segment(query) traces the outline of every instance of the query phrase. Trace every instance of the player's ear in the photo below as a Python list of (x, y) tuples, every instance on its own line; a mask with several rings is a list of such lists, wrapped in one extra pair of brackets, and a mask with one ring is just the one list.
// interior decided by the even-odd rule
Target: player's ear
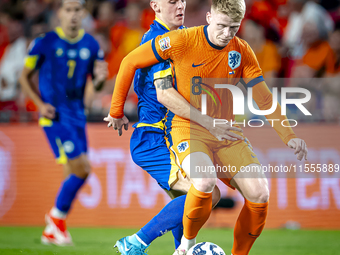
[(62, 8), (59, 8), (57, 11), (57, 16), (60, 21), (62, 18)]
[(155, 13), (159, 13), (160, 12), (160, 8), (158, 2), (156, 1), (151, 1), (150, 4), (151, 8), (153, 9)]
[(207, 12), (206, 16), (206, 20), (209, 25), (210, 25), (211, 21), (212, 16), (211, 18), (211, 12)]

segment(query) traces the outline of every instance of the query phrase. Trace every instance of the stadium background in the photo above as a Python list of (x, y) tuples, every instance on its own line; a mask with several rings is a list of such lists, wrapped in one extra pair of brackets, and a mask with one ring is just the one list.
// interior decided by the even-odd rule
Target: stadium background
[[(281, 86), (300, 86), (312, 90), (312, 98), (307, 107), (314, 115), (307, 119), (292, 109), (289, 114), (300, 123), (296, 131), (309, 145), (309, 163), (340, 164), (340, 147), (338, 135), (340, 120), (340, 67), (340, 12), (339, 1), (269, 0), (247, 0), (247, 15), (238, 35), (248, 41), (254, 50), (267, 79), (278, 78), (282, 81), (289, 77), (289, 82), (280, 82)], [(88, 115), (89, 155), (93, 168), (93, 173), (81, 193), (68, 220), (69, 226), (90, 227), (140, 227), (161, 209), (169, 199), (155, 182), (132, 162), (129, 152), (129, 141), (131, 129), (120, 138), (101, 121), (108, 111), (116, 76), (120, 62), (126, 54), (135, 48), (154, 17), (148, 0), (136, 1), (89, 1), (86, 5), (88, 12), (83, 24), (85, 29), (97, 38), (105, 52), (110, 75), (104, 90), (96, 95), (91, 87), (87, 87), (86, 102)], [(42, 131), (37, 125), (38, 113), (37, 108), (20, 90), (18, 80), (27, 46), (34, 37), (57, 26), (56, 12), (58, 7), (58, 1), (44, 0), (1, 0), (0, 5), (0, 226), (44, 226), (44, 215), (51, 207), (59, 185), (63, 177), (61, 167), (56, 165)], [(270, 177), (271, 201), (266, 228), (279, 228), (340, 229), (340, 182), (334, 175), (301, 174), (290, 178), (284, 174), (275, 174)], [(290, 150), (284, 147), (273, 129), (266, 127), (256, 129), (246, 128), (245, 133), (250, 140), (262, 164), (297, 164)], [(232, 227), (244, 200), (238, 194), (221, 185), (222, 195), (236, 201), (233, 209), (215, 209), (206, 227)], [(185, 22), (186, 26), (206, 24), (205, 14), (209, 6), (209, 0), (188, 0)], [(136, 97), (131, 90), (125, 109), (131, 121), (136, 121)], [(270, 86), (277, 86), (275, 82), (268, 82)]]

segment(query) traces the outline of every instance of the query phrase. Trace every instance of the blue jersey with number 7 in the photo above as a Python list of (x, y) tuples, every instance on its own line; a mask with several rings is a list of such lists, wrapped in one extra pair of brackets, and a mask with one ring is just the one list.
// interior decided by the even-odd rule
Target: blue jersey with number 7
[(72, 39), (68, 39), (62, 30), (59, 26), (56, 30), (45, 34), (35, 39), (31, 44), (28, 51), (28, 55), (25, 60), (25, 67), (32, 69), (39, 69), (39, 90), (43, 101), (52, 105), (56, 108), (57, 121), (70, 123), (81, 126), (85, 125), (86, 119), (83, 100), (86, 81), (88, 76), (93, 74), (94, 62), (97, 60), (103, 60), (103, 53), (100, 49), (98, 42), (90, 35), (81, 30), (76, 38)]

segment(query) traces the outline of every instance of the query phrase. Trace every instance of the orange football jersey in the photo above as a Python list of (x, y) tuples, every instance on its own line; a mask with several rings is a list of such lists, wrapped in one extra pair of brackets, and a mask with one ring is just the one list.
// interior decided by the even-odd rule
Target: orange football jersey
[[(111, 103), (110, 116), (121, 119), (124, 115), (123, 110), (125, 100), (133, 79), (134, 73), (138, 68), (144, 68), (163, 61), (170, 59), (173, 65), (174, 79), (175, 87), (181, 95), (197, 109), (201, 109), (201, 98), (202, 93), (207, 94), (207, 114), (214, 118), (230, 120), (234, 120), (233, 109), (233, 98), (231, 92), (227, 89), (215, 89), (215, 84), (224, 84), (235, 85), (240, 81), (248, 87), (254, 87), (253, 92), (253, 98), (261, 110), (266, 110), (271, 108), (273, 102), (271, 93), (264, 81), (260, 67), (254, 53), (248, 44), (244, 41), (235, 36), (226, 47), (222, 48), (215, 45), (209, 40), (208, 35), (207, 26), (202, 26), (181, 30), (172, 31), (142, 45), (130, 53), (123, 61), (116, 79), (116, 83)], [(284, 127), (276, 123), (274, 128), (286, 145), (290, 139), (296, 137), (291, 127)], [(172, 127), (182, 128), (186, 128), (190, 127), (190, 121), (175, 115), (171, 120)], [(265, 117), (270, 119), (274, 119), (282, 121), (286, 120), (286, 116), (281, 115), (281, 106), (278, 104), (275, 112)]]
[[(226, 47), (222, 48), (211, 43), (208, 37), (207, 26), (200, 26), (187, 29), (174, 31), (158, 37), (152, 43), (154, 53), (159, 60), (171, 59), (174, 67), (175, 85), (179, 93), (194, 106), (198, 109), (201, 109), (201, 93), (207, 94), (207, 114), (212, 117), (222, 119), (234, 119), (233, 112), (233, 100), (231, 92), (227, 89), (215, 89), (215, 84), (224, 84), (235, 85), (239, 82), (241, 78), (248, 83), (247, 86), (254, 86), (260, 82), (264, 81), (261, 70), (254, 53), (248, 44), (237, 37), (233, 38)], [(175, 116), (174, 121), (179, 117)]]

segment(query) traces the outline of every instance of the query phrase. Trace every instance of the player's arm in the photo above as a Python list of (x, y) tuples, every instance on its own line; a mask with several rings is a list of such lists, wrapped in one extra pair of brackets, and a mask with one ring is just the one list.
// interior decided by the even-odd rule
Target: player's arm
[[(54, 119), (55, 117), (55, 108), (51, 105), (44, 102), (43, 101), (40, 97), (39, 93), (35, 88), (33, 83), (31, 79), (36, 70), (35, 67), (36, 69), (37, 62), (39, 57), (35, 55), (28, 55), (25, 59), (25, 64), (19, 79), (19, 83), (21, 84), (21, 87), (25, 94), (32, 99), (35, 104), (39, 109), (39, 111), (42, 117), (45, 117), (50, 119)], [(30, 51), (34, 51), (34, 49)]]
[(123, 60), (121, 64), (118, 72), (115, 86), (112, 98), (110, 112), (110, 116), (114, 118), (123, 118), (124, 114), (123, 110), (127, 95), (130, 89), (134, 76), (136, 70), (141, 68), (145, 68), (153, 65), (159, 62), (155, 55), (153, 51), (151, 42), (147, 42), (134, 50), (126, 56)]
[[(298, 154), (297, 159), (301, 161), (304, 157), (307, 161), (308, 150), (305, 141), (297, 137), (291, 127), (285, 127), (281, 125), (282, 121), (288, 122), (286, 115), (281, 115), (281, 107), (279, 103), (277, 103), (277, 107), (275, 111), (271, 114), (266, 116), (267, 120), (269, 121), (284, 143), (290, 147), (290, 148), (295, 149), (295, 155)], [(261, 110), (267, 110), (271, 108), (273, 103), (272, 94), (264, 81), (263, 81), (253, 86), (253, 98)]]
[(218, 125), (214, 128), (214, 119), (207, 115), (202, 115), (200, 111), (194, 107), (181, 95), (178, 92), (172, 85), (173, 81), (171, 74), (166, 75), (168, 76), (162, 77), (156, 77), (159, 79), (155, 79), (154, 84), (156, 89), (157, 97), (158, 101), (175, 114), (181, 117), (195, 122), (199, 124), (205, 128), (220, 140), (225, 139), (233, 141), (240, 139), (240, 140), (244, 139), (242, 137), (230, 131), (237, 131), (242, 132), (242, 130), (238, 128), (225, 125)]
[[(162, 62), (168, 59), (177, 59), (183, 56), (187, 39), (184, 30), (176, 30), (157, 37), (154, 39), (142, 45), (130, 53), (122, 62), (118, 73), (115, 87), (112, 99), (110, 113), (104, 120), (109, 122), (108, 126), (113, 126), (114, 129), (118, 129), (120, 135), (122, 125), (127, 126), (127, 120), (123, 112), (124, 104), (130, 87), (136, 70), (140, 68), (143, 68), (151, 66), (159, 62)], [(126, 120), (123, 120), (124, 117)]]
[(110, 111), (108, 115), (104, 120), (108, 122), (108, 127), (112, 126), (116, 130), (118, 130), (120, 136), (122, 133), (123, 124), (126, 131), (128, 127), (128, 119), (124, 115), (124, 105), (134, 77), (135, 71), (138, 69), (147, 67), (157, 63), (160, 61), (156, 57), (153, 51), (151, 42), (150, 41), (135, 49), (124, 58), (120, 66), (115, 85), (114, 91), (112, 97), (111, 106)]
[[(261, 110), (267, 110), (271, 108), (273, 100), (272, 99), (272, 94), (264, 81), (261, 68), (259, 66), (258, 62), (254, 53), (248, 44), (245, 43), (243, 49), (243, 55), (247, 57), (243, 63), (243, 79), (246, 83), (248, 87), (253, 87), (253, 98)], [(279, 104), (278, 104), (275, 112), (271, 114), (266, 116), (267, 120), (271, 123), (275, 130), (278, 134), (283, 142), (291, 148), (295, 150), (295, 155), (298, 154), (298, 160), (307, 159), (307, 154), (308, 152), (306, 144), (302, 139), (297, 138), (291, 127), (284, 127), (280, 124), (283, 120), (287, 120), (286, 116), (281, 116), (281, 108)]]
[(91, 69), (90, 71), (92, 80), (92, 84), (95, 90), (96, 91), (100, 91), (104, 86), (106, 80), (108, 76), (108, 65), (106, 61), (104, 61), (104, 52), (100, 47), (99, 43), (95, 40), (94, 41), (92, 45), (93, 45), (93, 49), (92, 53), (93, 55)]

